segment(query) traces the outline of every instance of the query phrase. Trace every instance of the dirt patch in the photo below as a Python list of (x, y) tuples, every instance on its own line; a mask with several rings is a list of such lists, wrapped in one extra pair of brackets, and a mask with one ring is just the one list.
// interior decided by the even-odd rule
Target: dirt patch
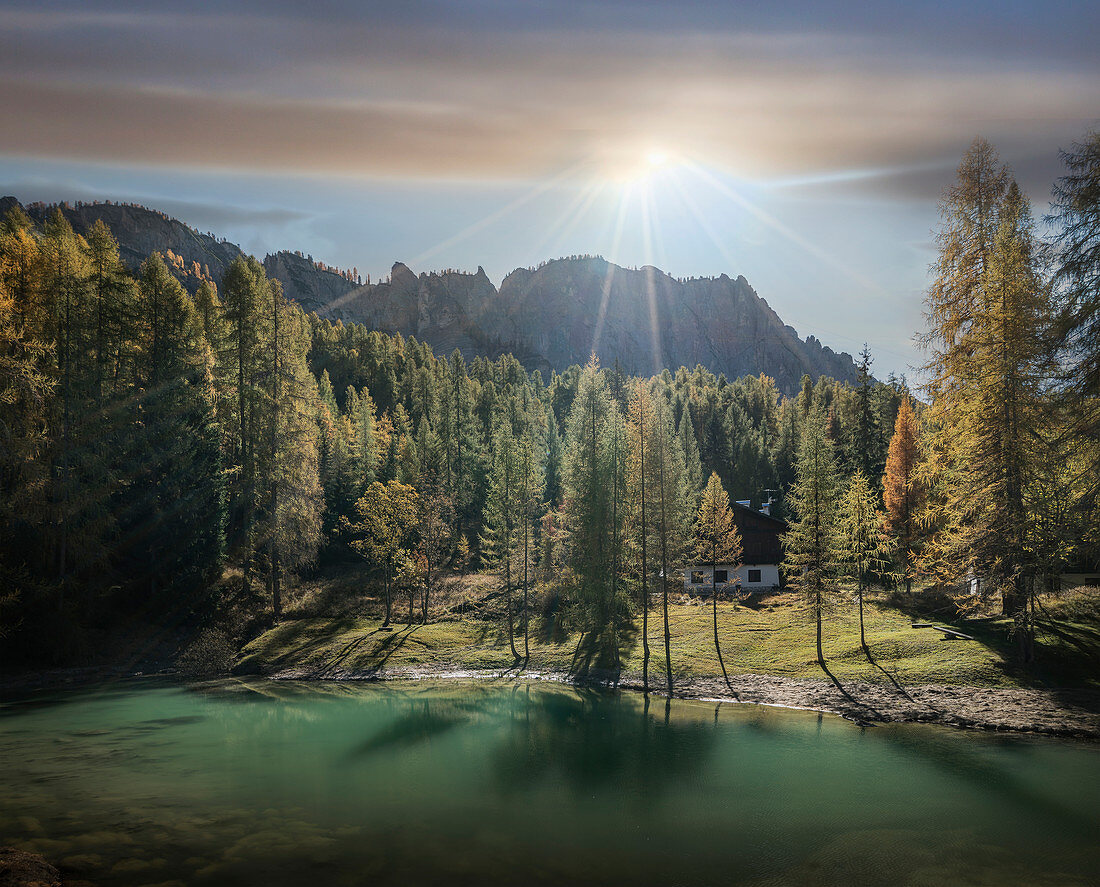
[[(926, 684), (903, 686), (890, 682), (880, 684), (837, 680), (830, 676), (819, 679), (801, 679), (745, 674), (731, 677), (729, 686), (719, 677), (674, 680), (674, 698), (717, 700), (828, 712), (862, 724), (901, 722), (933, 723), (952, 727), (1027, 733), (1100, 741), (1100, 691), (973, 687)], [(268, 677), (279, 680), (317, 680), (334, 681), (431, 679), (500, 680), (547, 680), (580, 684), (574, 677), (564, 673), (520, 670), (480, 670), (441, 665), (430, 667), (398, 668), (375, 672), (327, 672), (324, 676), (302, 668), (283, 670)], [(637, 691), (644, 689), (640, 673), (589, 679), (582, 683)], [(663, 681), (650, 679), (650, 691), (663, 696)]]

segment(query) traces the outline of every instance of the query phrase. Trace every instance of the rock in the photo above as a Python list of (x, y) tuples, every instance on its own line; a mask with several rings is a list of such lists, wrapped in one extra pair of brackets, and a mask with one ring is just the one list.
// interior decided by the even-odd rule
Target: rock
[(51, 865), (42, 856), (10, 847), (0, 848), (0, 887), (61, 887), (61, 878), (58, 869)]

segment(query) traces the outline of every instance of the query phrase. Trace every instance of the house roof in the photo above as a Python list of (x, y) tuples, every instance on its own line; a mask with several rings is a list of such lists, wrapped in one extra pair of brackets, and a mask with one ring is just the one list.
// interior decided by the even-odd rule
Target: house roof
[(732, 503), (734, 509), (754, 515), (774, 525), (774, 530), (780, 533), (784, 533), (789, 530), (789, 526), (788, 522), (782, 519), (756, 510), (750, 507), (747, 507), (737, 502)]

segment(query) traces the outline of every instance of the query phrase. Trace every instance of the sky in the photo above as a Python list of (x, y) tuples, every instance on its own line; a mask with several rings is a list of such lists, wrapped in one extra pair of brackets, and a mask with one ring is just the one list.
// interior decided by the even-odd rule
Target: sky
[(917, 379), (923, 356), (915, 346), (943, 191), (975, 136), (991, 140), (1029, 195), (1040, 222), (1062, 167), (1059, 154), (1100, 124), (1100, 4), (1093, 2), (842, 2), (755, 3), (625, 0), (444, 0), (269, 2), (0, 2), (0, 192), (28, 201), (111, 199), (144, 203), (258, 254), (292, 248), (378, 280), (398, 260), (418, 271), (483, 267), (496, 284), (512, 269), (571, 254), (598, 254), (625, 266), (655, 265), (676, 277), (742, 275), (798, 333), (853, 354), (868, 342), (878, 377), (894, 371)]

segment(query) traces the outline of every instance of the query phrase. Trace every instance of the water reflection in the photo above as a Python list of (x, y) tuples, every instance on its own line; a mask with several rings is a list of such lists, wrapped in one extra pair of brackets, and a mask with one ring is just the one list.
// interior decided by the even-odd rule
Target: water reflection
[(1083, 883), (1099, 868), (1100, 748), (1063, 743), (1003, 738), (914, 726), (860, 729), (829, 715), (591, 691), (545, 683), (302, 684), (230, 680), (185, 688), (149, 684), (99, 693), (78, 692), (51, 705), (9, 708), (0, 713), (0, 838), (48, 854), (77, 879), (124, 887), (175, 880), (189, 884), (481, 884), (738, 884), (745, 885)]
[(601, 786), (618, 785), (626, 797), (649, 796), (667, 790), (670, 785), (705, 769), (717, 743), (713, 725), (695, 721), (671, 721), (668, 717), (669, 706), (660, 720), (648, 712), (648, 699), (640, 700), (636, 695), (598, 694), (591, 692), (538, 692), (532, 696), (530, 689), (511, 700), (504, 738), (492, 748), (493, 768), (498, 788), (505, 793), (521, 793), (541, 782), (563, 782), (584, 793)]

